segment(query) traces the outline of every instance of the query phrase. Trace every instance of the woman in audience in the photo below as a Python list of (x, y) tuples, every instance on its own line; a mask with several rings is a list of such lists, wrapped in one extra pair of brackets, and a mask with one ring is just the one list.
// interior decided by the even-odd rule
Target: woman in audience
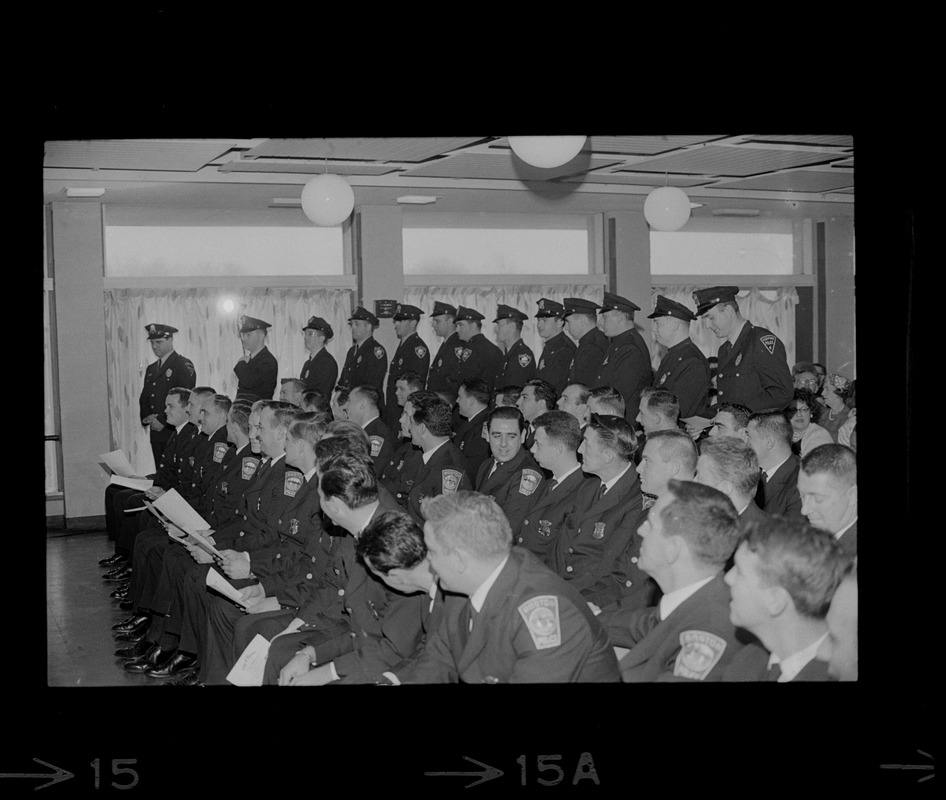
[(794, 452), (803, 457), (812, 449), (820, 445), (834, 443), (831, 435), (826, 429), (812, 421), (812, 416), (817, 406), (814, 393), (809, 389), (797, 388), (794, 391), (793, 400), (785, 410), (785, 414), (793, 429), (793, 439), (792, 448)]
[(852, 381), (850, 385), (850, 392), (845, 401), (845, 406), (849, 409), (849, 413), (847, 417), (839, 428), (837, 435), (837, 443), (845, 445), (850, 447), (856, 451), (856, 439), (855, 435), (856, 427), (856, 404), (855, 393), (856, 381)]
[(844, 376), (833, 372), (825, 378), (821, 396), (828, 411), (819, 422), (829, 433), (834, 441), (838, 443), (838, 432), (851, 414), (853, 406), (849, 406), (847, 402), (850, 397), (853, 404), (853, 382)]

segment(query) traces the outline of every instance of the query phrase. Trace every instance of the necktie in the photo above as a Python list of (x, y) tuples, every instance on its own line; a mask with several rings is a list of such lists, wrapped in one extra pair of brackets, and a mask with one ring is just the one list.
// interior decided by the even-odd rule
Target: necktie
[(765, 499), (766, 473), (760, 468), (760, 476), (755, 497), (756, 504), (760, 507), (764, 507)]
[(498, 467), (500, 463), (498, 460), (494, 460), (494, 462), (493, 466), (488, 474), (487, 479), (488, 480), (496, 470)]
[(595, 503), (599, 500), (605, 495), (606, 491), (606, 487), (603, 481), (599, 488), (596, 498)]
[(782, 673), (781, 669), (780, 664), (776, 662), (776, 663), (769, 667), (767, 671), (765, 680), (768, 682), (777, 682), (780, 677)]

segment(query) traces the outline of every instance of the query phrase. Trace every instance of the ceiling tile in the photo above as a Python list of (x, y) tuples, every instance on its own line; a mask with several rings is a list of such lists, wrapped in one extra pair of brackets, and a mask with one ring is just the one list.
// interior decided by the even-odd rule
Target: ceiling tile
[(753, 135), (744, 137), (746, 141), (769, 142), (777, 143), (850, 148), (854, 147), (853, 136), (847, 135)]
[(636, 163), (625, 169), (641, 172), (665, 172), (692, 175), (703, 174), (717, 176), (738, 177), (754, 175), (760, 173), (828, 162), (835, 159), (832, 155), (785, 150), (754, 148), (742, 146), (727, 147), (709, 145), (697, 149)]
[(485, 140), (489, 137), (461, 137), (377, 138), (344, 138), (270, 139), (245, 153), (246, 158), (266, 157), (273, 158), (350, 159), (355, 160), (403, 162), (417, 163)]
[(714, 184), (713, 189), (732, 190), (776, 191), (822, 193), (852, 186), (854, 181), (853, 172), (838, 172), (797, 170), (792, 172), (788, 172), (740, 180)]
[(588, 184), (599, 184), (653, 186), (659, 186), (668, 185), (678, 187), (690, 187), (704, 185), (712, 181), (708, 178), (655, 174), (632, 174), (624, 172), (612, 173), (594, 173), (563, 178), (563, 182), (582, 182)]
[(348, 162), (316, 161), (309, 162), (289, 161), (232, 161), (219, 167), (219, 172), (255, 172), (311, 174), (318, 174), (328, 172), (339, 175), (363, 175), (376, 176), (388, 174), (397, 171), (398, 167), (379, 165), (365, 165)]
[(483, 154), (465, 153), (443, 159), (406, 170), (403, 174), (410, 177), (439, 177), (465, 179), (539, 181), (559, 178), (613, 165), (619, 162), (613, 158), (596, 158), (584, 153), (580, 154), (563, 166), (550, 169), (543, 169), (531, 166), (513, 158), (509, 150)]
[(217, 142), (205, 143), (192, 141), (172, 142), (158, 142), (131, 140), (98, 140), (94, 141), (50, 141), (45, 143), (44, 168), (85, 169), (148, 170), (195, 172), (231, 149), (231, 145)]

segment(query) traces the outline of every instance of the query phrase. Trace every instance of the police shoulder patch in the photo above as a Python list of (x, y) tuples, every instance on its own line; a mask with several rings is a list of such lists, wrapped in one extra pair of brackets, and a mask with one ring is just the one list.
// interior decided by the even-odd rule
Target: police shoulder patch
[(462, 478), (462, 474), (460, 471), (452, 469), (444, 469), (442, 472), (442, 494), (449, 494), (457, 491), (460, 482)]
[(422, 359), (427, 355), (427, 351), (425, 347), (421, 346), (414, 347), (414, 351), (417, 357)]
[(676, 658), (673, 676), (697, 680), (703, 680), (718, 662), (726, 648), (727, 644), (723, 638), (709, 632), (696, 630), (682, 631), (679, 637), (681, 648)]
[(192, 376), (195, 375), (195, 369), (193, 363), (189, 360), (185, 360), (184, 364), (188, 374)]
[(382, 437), (375, 435), (369, 436), (371, 455), (372, 458), (376, 458), (380, 454), (384, 441)]
[(531, 355), (525, 354), (520, 354), (518, 357), (518, 362), (522, 368), (527, 367), (531, 363), (532, 359)]
[(215, 463), (221, 463), (228, 449), (228, 444), (225, 442), (216, 442), (214, 448), (213, 459)]
[(463, 356), (465, 348), (461, 347), (455, 347), (454, 349), (455, 355), (457, 359), (463, 359)]
[(463, 349), (460, 357), (461, 361), (465, 362), (469, 359), (472, 354), (472, 350), (468, 348)]
[(539, 595), (519, 605), (518, 610), (526, 625), (535, 646), (539, 650), (560, 646), (562, 641), (559, 607), (559, 598), (554, 595)]
[(374, 353), (377, 359), (383, 359), (385, 355), (383, 348), (379, 346), (374, 348)]
[(542, 476), (538, 471), (527, 468), (522, 471), (519, 488), (519, 493), (523, 495), (528, 496), (532, 494), (542, 480)]
[(777, 339), (774, 335), (769, 334), (764, 336), (759, 339), (760, 343), (766, 348), (770, 355), (774, 355), (774, 351)]
[(259, 464), (259, 460), (251, 457), (244, 457), (242, 461), (242, 470), (241, 475), (244, 480), (249, 480), (255, 474)]
[(301, 473), (295, 472), (286, 472), (284, 478), (284, 494), (291, 497), (294, 497), (303, 484), (303, 477)]

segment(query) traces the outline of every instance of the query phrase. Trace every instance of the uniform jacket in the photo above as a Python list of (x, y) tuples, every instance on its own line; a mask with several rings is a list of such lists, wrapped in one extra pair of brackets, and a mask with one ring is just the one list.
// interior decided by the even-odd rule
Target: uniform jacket
[(370, 422), (364, 429), (369, 438), (370, 446), (370, 454), (373, 460), (376, 475), (380, 476), (393, 455), (396, 439), (386, 424), (378, 417)]
[(851, 559), (856, 558), (857, 554), (857, 519), (841, 536), (837, 541), (843, 553)]
[(483, 427), (489, 412), (489, 408), (485, 408), (470, 419), (463, 419), (461, 423), (457, 428), (452, 441), (462, 453), (466, 461), (466, 471), (471, 483), (475, 483), (476, 476), (481, 464), (491, 456), (489, 442), (482, 437)]
[(460, 383), (459, 374), (460, 355), (465, 346), (455, 330), (441, 345), (436, 355), (430, 363), (426, 388), (430, 391), (449, 391), (456, 395)]
[(425, 522), (420, 510), (420, 503), (423, 498), (461, 490), (473, 490), (473, 485), (465, 472), (466, 464), (465, 459), (459, 449), (448, 440), (434, 452), (426, 466), (422, 461), (408, 498), (407, 511), (421, 527)]
[(208, 438), (204, 433), (200, 433), (200, 442), (197, 446), (193, 455), (194, 461), (190, 485), (186, 494), (182, 492), (182, 496), (196, 509), (207, 505), (206, 498), (214, 485), (222, 469), (224, 457), (231, 446), (227, 438), (227, 425), (223, 425)]
[(606, 354), (611, 344), (607, 336), (599, 329), (595, 327), (586, 332), (579, 340), (569, 371), (567, 383), (580, 383), (590, 388), (595, 388), (599, 385), (596, 381)]
[(756, 497), (756, 502), (762, 510), (769, 514), (779, 514), (800, 521), (804, 520), (801, 514), (801, 499), (797, 487), (797, 481), (800, 464), (798, 457), (793, 454), (778, 469), (768, 482), (763, 482), (761, 475)]
[(597, 487), (597, 479), (590, 478), (579, 467), (551, 492), (549, 489), (550, 480), (544, 481), (541, 489), (534, 494), (518, 531), (513, 530), (514, 542), (528, 550), (546, 563), (565, 521), (565, 515), (574, 511), (579, 489), (586, 481), (593, 481)]
[(559, 396), (568, 384), (568, 376), (572, 361), (577, 350), (577, 344), (562, 331), (546, 341), (535, 372), (535, 378), (544, 380), (554, 386)]
[[(742, 648), (735, 655), (723, 674), (721, 680), (728, 682), (763, 681), (772, 680), (768, 675), (768, 664), (770, 653), (756, 639)], [(834, 680), (827, 672), (827, 663), (817, 658), (813, 658), (790, 682), (827, 681)]]
[(650, 364), (650, 355), (644, 340), (634, 327), (619, 334), (612, 339), (592, 388), (599, 386), (610, 385), (619, 391), (625, 401), (626, 407), (625, 418), (634, 425), (639, 412), (640, 395), (642, 390), (651, 385), (653, 373)]
[(212, 529), (222, 528), (229, 522), (233, 521), (239, 510), (243, 508), (245, 490), (254, 482), (261, 458), (257, 455), (253, 455), (248, 443), (238, 454), (235, 447), (230, 447), (224, 457), (221, 471), (214, 486), (207, 496), (209, 500), (209, 511), (204, 518)]
[(680, 408), (679, 417), (684, 418), (699, 414), (706, 405), (710, 386), (710, 369), (708, 360), (690, 338), (687, 338), (667, 350), (659, 365), (654, 377), (653, 387), (666, 389), (676, 395)]
[(503, 363), (503, 355), (501, 350), (481, 333), (477, 333), (467, 342), (460, 342), (455, 352), (460, 361), (458, 372), (458, 384), (470, 378), (480, 378), (488, 384), (491, 394), (497, 386), (497, 376), (501, 371)]
[(613, 645), (631, 648), (619, 661), (623, 682), (688, 681), (720, 681), (726, 667), (744, 645), (737, 637), (737, 630), (729, 618), (730, 593), (721, 572), (676, 608), (661, 622), (658, 607), (628, 610), (614, 604), (602, 610), (599, 619), (606, 629)]
[(306, 390), (319, 390), (326, 398), (330, 398), (338, 377), (338, 367), (336, 359), (323, 347), (312, 357), (305, 362), (300, 373), (300, 379), (305, 382)]
[(513, 535), (518, 531), (534, 495), (541, 491), (545, 481), (544, 476), (534, 458), (525, 448), (521, 447), (515, 456), (507, 462), (498, 464), (494, 472), (489, 476), (495, 462), (493, 457), (483, 461), (478, 471), (475, 486), (476, 491), (494, 498), (508, 519)]
[(193, 389), (196, 384), (196, 373), (192, 361), (173, 350), (162, 365), (159, 359), (148, 365), (145, 372), (143, 387), (139, 400), (140, 420), (155, 413), (159, 422), (166, 427), (161, 431), (150, 430), (150, 440), (155, 442), (166, 441), (174, 431), (168, 425), (164, 411), (167, 392), (173, 388), (181, 388)]
[(166, 490), (175, 489), (179, 491), (190, 484), (193, 471), (193, 464), (191, 460), (195, 449), (200, 442), (198, 429), (192, 422), (186, 422), (181, 428), (179, 432), (173, 429), (170, 437), (164, 447), (157, 472), (153, 479), (154, 485)]
[(397, 409), (397, 399), (395, 394), (397, 378), (405, 372), (410, 371), (417, 373), (420, 377), (421, 381), (426, 382), (430, 363), (430, 351), (426, 344), (415, 331), (400, 341), (392, 358), (387, 380), (386, 395), (386, 405), (391, 408)]
[(400, 506), (406, 509), (410, 491), (416, 479), (417, 473), (423, 465), (422, 458), (422, 451), (412, 444), (410, 440), (400, 445), (384, 468), (379, 478), (380, 484), (390, 492)]
[(794, 388), (783, 343), (771, 332), (746, 321), (734, 346), (727, 340), (719, 346), (717, 376), (718, 403), (730, 402), (745, 405), (753, 412), (784, 409), (792, 399)]
[(536, 367), (535, 358), (532, 350), (519, 338), (504, 355), (496, 379), (495, 388), (501, 388), (512, 385), (524, 387), (527, 382), (535, 377)]
[(266, 399), (273, 399), (277, 383), (278, 371), (278, 364), (276, 359), (264, 344), (262, 349), (247, 362), (238, 361), (233, 370), (238, 379), (238, 383), (236, 399), (246, 398), (251, 400)]
[(631, 467), (603, 497), (597, 498), (601, 480), (589, 480), (580, 487), (573, 511), (566, 514), (564, 523), (548, 562), (555, 572), (573, 584), (587, 600), (603, 607), (623, 596), (628, 607), (643, 607), (651, 604), (655, 591), (655, 583), (637, 567), (641, 539), (635, 534), (645, 515), (637, 472)]
[(420, 657), (400, 678), (404, 683), (507, 683), (617, 682), (619, 675), (613, 649), (602, 626), (597, 621), (584, 600), (571, 586), (553, 573), (529, 552), (513, 546), (507, 561), (487, 595), (480, 611), (474, 618), (472, 633), (468, 628), (473, 606), (468, 602), (447, 609), (436, 633), (432, 635)]
[(386, 350), (370, 335), (360, 346), (356, 342), (349, 350), (339, 380), (339, 385), (351, 388), (362, 385), (374, 386), (381, 394), (383, 387), (384, 378), (388, 365)]

